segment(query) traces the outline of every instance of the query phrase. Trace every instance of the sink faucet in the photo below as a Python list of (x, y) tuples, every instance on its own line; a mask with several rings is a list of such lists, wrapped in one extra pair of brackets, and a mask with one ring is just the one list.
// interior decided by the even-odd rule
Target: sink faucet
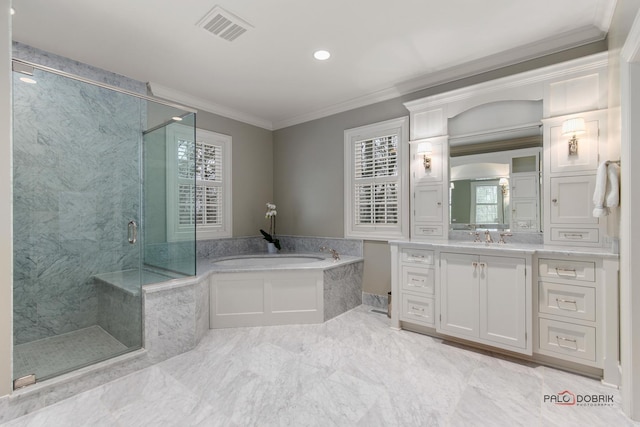
[(335, 250), (334, 249), (323, 246), (321, 248), (320, 246), (320, 251), (327, 251), (331, 253), (334, 261), (336, 261), (340, 260), (340, 258), (339, 253)]
[(494, 242), (492, 237), (490, 231), (487, 229), (484, 234), (485, 234), (485, 240), (486, 244), (492, 243)]
[(474, 243), (481, 242), (480, 237), (480, 233), (478, 231), (474, 231), (469, 233), (470, 235), (474, 236), (474, 240), (473, 241)]
[(498, 243), (501, 244), (506, 244), (506, 241), (504, 239), (505, 236), (512, 236), (512, 234), (511, 233), (501, 232), (500, 235), (500, 239)]

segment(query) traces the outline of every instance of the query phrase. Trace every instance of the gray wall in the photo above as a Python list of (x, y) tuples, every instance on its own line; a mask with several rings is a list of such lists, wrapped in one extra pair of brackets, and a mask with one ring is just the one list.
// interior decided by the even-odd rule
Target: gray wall
[[(259, 235), (259, 229), (268, 227), (268, 223), (264, 216), (267, 202), (274, 202), (273, 190), (274, 162), (272, 132), (267, 130), (203, 111), (198, 111), (195, 127), (232, 136), (232, 194), (233, 236), (238, 237)], [(279, 222), (277, 232), (282, 235), (284, 230), (280, 229)]]
[[(409, 115), (402, 103), (408, 101), (572, 59), (606, 50), (606, 42), (602, 41), (474, 76), (420, 91), (397, 98), (286, 128), (274, 131), (274, 182), (275, 201), (278, 205), (279, 230), (283, 233), (296, 235), (338, 237), (344, 236), (344, 198), (343, 144), (344, 130), (355, 127)], [(365, 242), (364, 292), (384, 295), (389, 290), (390, 276), (389, 246), (382, 246), (378, 243)]]

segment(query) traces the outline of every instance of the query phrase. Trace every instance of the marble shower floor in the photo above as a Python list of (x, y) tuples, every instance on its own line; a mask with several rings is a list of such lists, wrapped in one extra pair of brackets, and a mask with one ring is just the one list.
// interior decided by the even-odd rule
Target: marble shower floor
[(37, 379), (64, 372), (71, 369), (108, 358), (126, 351), (127, 347), (99, 326), (92, 326), (83, 329), (18, 345), (14, 349), (14, 378), (19, 378), (26, 375), (35, 374)]
[[(595, 380), (553, 369), (465, 348), (411, 332), (390, 330), (386, 316), (371, 311), (372, 307), (361, 306), (323, 324), (211, 330), (194, 350), (70, 398), (2, 425), (7, 426), (272, 426), (587, 426), (634, 425), (622, 412), (619, 392)], [(545, 397), (566, 390), (581, 395), (613, 395), (613, 406), (561, 406), (543, 401)]]

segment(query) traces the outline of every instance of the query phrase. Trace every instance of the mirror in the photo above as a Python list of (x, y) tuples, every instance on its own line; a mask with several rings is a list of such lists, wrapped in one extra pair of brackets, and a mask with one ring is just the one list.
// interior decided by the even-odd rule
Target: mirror
[(467, 111), (449, 120), (449, 158), (450, 171), (449, 208), (450, 230), (460, 230), (487, 229), (523, 232), (541, 232), (541, 175), (542, 145), (541, 127), (542, 107), (540, 101), (509, 101), (482, 105)]
[(450, 157), (450, 226), (452, 230), (482, 228), (527, 232), (540, 232), (540, 164), (542, 147), (538, 146), (527, 148)]

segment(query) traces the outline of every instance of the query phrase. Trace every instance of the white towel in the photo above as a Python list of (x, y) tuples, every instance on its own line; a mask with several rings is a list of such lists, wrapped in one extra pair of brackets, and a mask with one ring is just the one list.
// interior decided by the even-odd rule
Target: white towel
[(593, 217), (600, 217), (604, 216), (608, 214), (608, 210), (605, 205), (605, 197), (607, 186), (607, 162), (602, 162), (598, 167), (597, 172), (595, 189), (593, 197), (593, 202), (595, 206), (593, 213)]
[(620, 166), (613, 162), (609, 162), (607, 169), (607, 186), (605, 198), (605, 203), (606, 207), (611, 208), (619, 206), (619, 192)]

